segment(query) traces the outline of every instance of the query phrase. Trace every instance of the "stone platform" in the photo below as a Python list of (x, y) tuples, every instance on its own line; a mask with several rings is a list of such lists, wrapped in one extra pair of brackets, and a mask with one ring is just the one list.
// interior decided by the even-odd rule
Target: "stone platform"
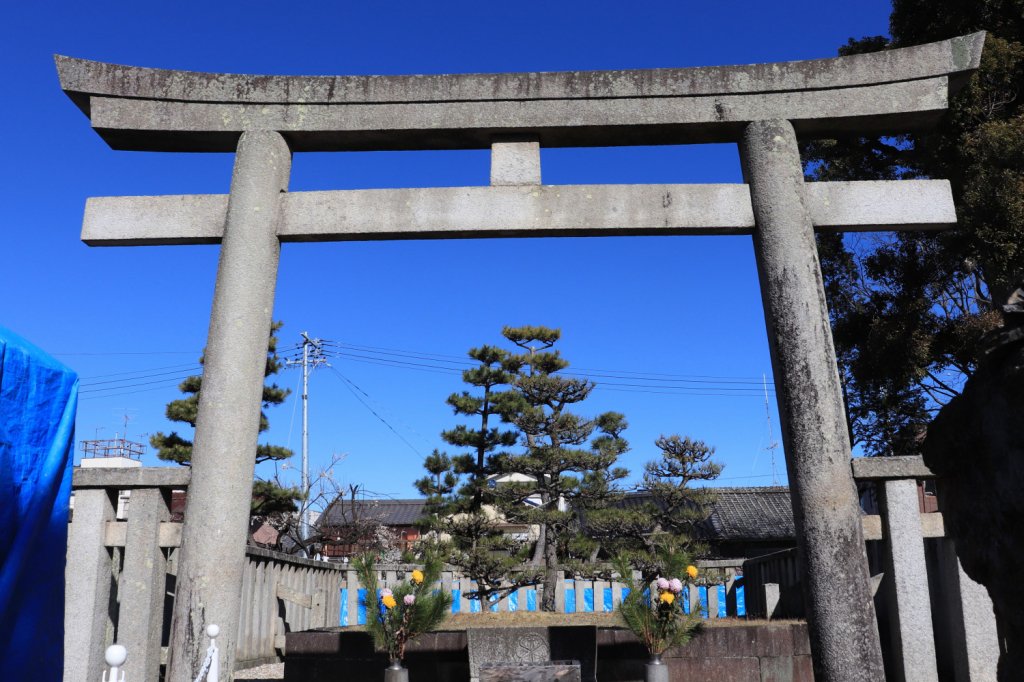
[[(813, 677), (807, 626), (803, 623), (764, 623), (707, 627), (684, 648), (667, 652), (664, 658), (673, 680), (729, 682), (760, 682), (764, 680), (783, 682), (811, 682)], [(368, 633), (332, 628), (287, 634), (284, 680), (288, 682), (333, 682), (338, 679), (371, 680), (381, 679), (388, 662), (386, 656), (374, 650)], [(410, 645), (405, 661), (411, 682), (466, 682), (470, 677), (467, 635), (465, 631), (441, 631), (422, 636)], [(638, 639), (626, 630), (615, 628), (597, 628), (597, 681), (602, 682), (643, 681), (647, 654)]]

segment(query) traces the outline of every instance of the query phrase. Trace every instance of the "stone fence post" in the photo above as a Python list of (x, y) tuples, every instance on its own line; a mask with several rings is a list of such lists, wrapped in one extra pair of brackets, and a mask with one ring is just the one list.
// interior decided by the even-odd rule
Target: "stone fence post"
[[(879, 490), (880, 517), (864, 516), (865, 533), (868, 540), (885, 540), (887, 581), (891, 588), (890, 613), (893, 650), (900, 680), (937, 680), (939, 671), (936, 641), (944, 642), (944, 650), (952, 660), (953, 678), (957, 682), (996, 682), (999, 644), (992, 604), (985, 589), (970, 579), (962, 570), (952, 540), (946, 537), (941, 512), (924, 513), (918, 493), (918, 481), (936, 477), (919, 456), (904, 457), (856, 458), (852, 461), (852, 471), (857, 481), (873, 481)], [(947, 622), (935, 633), (933, 626), (929, 576), (946, 605)], [(939, 540), (937, 562), (930, 577), (925, 544), (925, 538)]]
[[(119, 469), (105, 468), (76, 469), (73, 474), (74, 511), (70, 527), (67, 555), (64, 646), (64, 681), (69, 682), (95, 682), (102, 675), (104, 648), (116, 641), (130, 652), (125, 669), (127, 679), (156, 680), (159, 674), (167, 563), (162, 548), (177, 544), (172, 524), (168, 524), (170, 490), (188, 487), (190, 471), (185, 467)], [(115, 515), (117, 500), (121, 490), (131, 490), (126, 522), (118, 522)]]
[(75, 507), (68, 535), (67, 559), (68, 573), (65, 603), (64, 682), (96, 682), (104, 671), (104, 651), (113, 635), (113, 625), (109, 613), (109, 605), (113, 566), (111, 553), (104, 542), (107, 522), (114, 520), (116, 491), (99, 488), (76, 491), (74, 501)]

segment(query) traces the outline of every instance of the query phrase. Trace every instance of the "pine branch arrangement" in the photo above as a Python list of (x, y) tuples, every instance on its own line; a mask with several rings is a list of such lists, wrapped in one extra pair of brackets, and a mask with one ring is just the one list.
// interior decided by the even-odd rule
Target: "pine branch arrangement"
[(683, 613), (682, 592), (698, 577), (698, 571), (681, 552), (665, 557), (666, 575), (658, 578), (651, 586), (638, 582), (633, 576), (632, 564), (623, 557), (616, 558), (615, 565), (621, 581), (630, 589), (628, 595), (623, 599), (618, 612), (625, 625), (641, 640), (651, 655), (659, 655), (671, 648), (686, 645), (702, 624), (699, 603), (690, 603), (690, 614)]
[(366, 590), (367, 628), (373, 638), (378, 650), (386, 651), (392, 661), (403, 661), (407, 644), (419, 635), (436, 629), (445, 619), (452, 603), (451, 594), (434, 588), (441, 571), (441, 560), (433, 555), (426, 556), (423, 570), (413, 570), (407, 581), (393, 589), (384, 588), (379, 590), (375, 565), (371, 553), (356, 558), (354, 563), (360, 582)]

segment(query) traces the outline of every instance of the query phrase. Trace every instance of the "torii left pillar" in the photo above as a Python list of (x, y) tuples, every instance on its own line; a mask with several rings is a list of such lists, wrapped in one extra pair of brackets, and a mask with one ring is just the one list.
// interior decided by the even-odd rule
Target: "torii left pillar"
[(192, 459), (192, 475), (187, 497), (167, 665), (167, 682), (191, 682), (205, 655), (204, 629), (211, 623), (221, 627), (221, 679), (229, 679), (233, 670), (240, 611), (241, 589), (262, 394), (280, 250), (277, 234), (282, 198), (288, 187), (292, 153), (280, 133), (269, 131), (249, 131), (242, 133), (237, 148), (206, 349)]

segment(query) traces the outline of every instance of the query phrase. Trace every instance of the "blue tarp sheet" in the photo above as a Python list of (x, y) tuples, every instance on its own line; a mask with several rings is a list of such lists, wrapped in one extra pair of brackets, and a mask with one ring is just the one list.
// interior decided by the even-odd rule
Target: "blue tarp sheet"
[(0, 663), (4, 679), (58, 680), (62, 677), (64, 620), (64, 574), (78, 381), (76, 374), (18, 336), (0, 326)]

